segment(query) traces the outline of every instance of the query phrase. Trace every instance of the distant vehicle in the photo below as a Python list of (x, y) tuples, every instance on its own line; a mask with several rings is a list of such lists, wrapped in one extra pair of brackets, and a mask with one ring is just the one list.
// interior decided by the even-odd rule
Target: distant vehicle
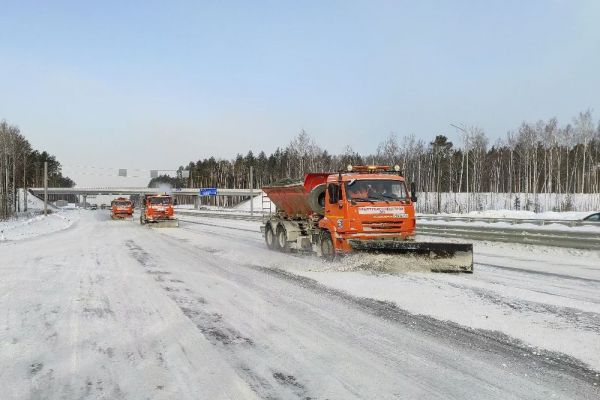
[(589, 215), (583, 219), (583, 221), (590, 222), (600, 222), (600, 212), (598, 212), (590, 215)]
[(90, 210), (96, 210), (98, 209), (98, 205), (96, 204), (92, 204), (90, 208), (92, 209)]
[(107, 208), (107, 205), (103, 203), (104, 204), (101, 204), (100, 208), (103, 210)]
[(133, 218), (133, 211), (134, 213), (133, 203), (128, 199), (121, 197), (116, 199), (111, 202), (111, 219), (120, 219)]

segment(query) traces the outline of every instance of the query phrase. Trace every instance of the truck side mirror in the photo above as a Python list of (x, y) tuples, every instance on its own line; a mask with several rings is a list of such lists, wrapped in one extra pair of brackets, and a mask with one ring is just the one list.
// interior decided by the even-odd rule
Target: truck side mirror
[(416, 186), (414, 182), (411, 182), (410, 186), (411, 190), (411, 201), (413, 202), (417, 202), (416, 190)]

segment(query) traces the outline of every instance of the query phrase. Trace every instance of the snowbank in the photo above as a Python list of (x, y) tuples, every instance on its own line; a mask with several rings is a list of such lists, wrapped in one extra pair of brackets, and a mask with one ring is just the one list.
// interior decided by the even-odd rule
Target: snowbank
[(21, 240), (35, 237), (41, 235), (52, 233), (69, 228), (73, 223), (79, 219), (79, 211), (65, 211), (53, 212), (47, 216), (39, 215), (33, 217), (12, 219), (5, 221), (0, 221), (0, 241), (15, 240)]
[[(44, 210), (44, 202), (40, 199), (30, 193), (27, 193), (27, 207), (28, 211), (40, 210)], [(24, 210), (24, 193), (23, 189), (19, 189), (18, 194), (19, 206), (20, 210)], [(49, 208), (53, 208), (53, 205), (49, 202), (48, 204)]]
[[(585, 211), (600, 211), (600, 194), (566, 194), (552, 193), (548, 194), (542, 193), (535, 194), (529, 193), (455, 193), (440, 193), (440, 203), (441, 207), (439, 211), (447, 213), (464, 213), (468, 210), (525, 210), (543, 212), (568, 210)], [(424, 213), (438, 212), (438, 196), (436, 192), (423, 192), (418, 194), (417, 211)]]
[(442, 216), (454, 216), (484, 218), (501, 218), (524, 219), (538, 219), (561, 220), (580, 220), (591, 214), (592, 212), (569, 211), (561, 212), (556, 212), (552, 211), (537, 213), (531, 211), (499, 209), (499, 210), (476, 211), (472, 211), (468, 213), (447, 213), (435, 214)]
[(266, 195), (263, 191), (259, 195), (255, 196), (252, 200), (248, 200), (241, 203), (234, 207), (232, 209), (243, 211), (250, 211), (252, 203), (255, 212), (260, 212), (265, 209), (275, 211), (275, 206)]

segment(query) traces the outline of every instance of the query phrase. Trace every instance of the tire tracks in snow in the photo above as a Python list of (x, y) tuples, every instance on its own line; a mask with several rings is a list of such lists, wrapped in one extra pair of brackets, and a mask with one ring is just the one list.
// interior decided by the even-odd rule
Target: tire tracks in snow
[[(252, 390), (262, 398), (274, 400), (287, 397), (291, 394), (296, 398), (307, 400), (312, 399), (304, 385), (293, 375), (281, 371), (277, 369), (272, 369), (271, 376), (265, 376), (257, 372), (245, 362), (236, 356), (240, 348), (249, 348), (256, 345), (254, 340), (245, 336), (229, 323), (223, 320), (222, 314), (210, 310), (207, 301), (187, 288), (184, 281), (180, 279), (167, 279), (171, 272), (162, 270), (147, 252), (132, 240), (128, 240), (124, 243), (132, 255), (145, 270), (147, 274), (151, 275), (161, 288), (167, 292), (167, 296), (176, 303), (182, 312), (197, 328), (212, 345), (226, 352), (231, 363), (238, 365), (236, 369)], [(210, 254), (214, 253), (214, 249), (206, 248), (202, 250)], [(281, 388), (284, 388), (287, 394), (282, 397)]]

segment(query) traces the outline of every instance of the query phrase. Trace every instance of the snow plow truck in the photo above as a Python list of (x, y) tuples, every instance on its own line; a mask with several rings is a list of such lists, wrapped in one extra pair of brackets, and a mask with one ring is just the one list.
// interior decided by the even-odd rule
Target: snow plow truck
[(132, 201), (125, 198), (122, 197), (114, 199), (111, 203), (111, 219), (124, 219), (133, 218), (134, 206)]
[(415, 184), (411, 183), (410, 194), (398, 166), (350, 166), (338, 173), (308, 173), (303, 181), (284, 180), (262, 188), (278, 210), (266, 219), (261, 228), (267, 247), (272, 250), (316, 253), (329, 261), (348, 253), (361, 252), (407, 256), (407, 262), (426, 259), (425, 265), (433, 271), (444, 272), (473, 272), (473, 244), (418, 241), (415, 235), (416, 222), (414, 204), (417, 200)]
[(145, 194), (142, 200), (140, 219), (141, 225), (150, 224), (155, 227), (179, 227), (179, 220), (174, 216), (173, 200), (171, 196), (166, 194)]

